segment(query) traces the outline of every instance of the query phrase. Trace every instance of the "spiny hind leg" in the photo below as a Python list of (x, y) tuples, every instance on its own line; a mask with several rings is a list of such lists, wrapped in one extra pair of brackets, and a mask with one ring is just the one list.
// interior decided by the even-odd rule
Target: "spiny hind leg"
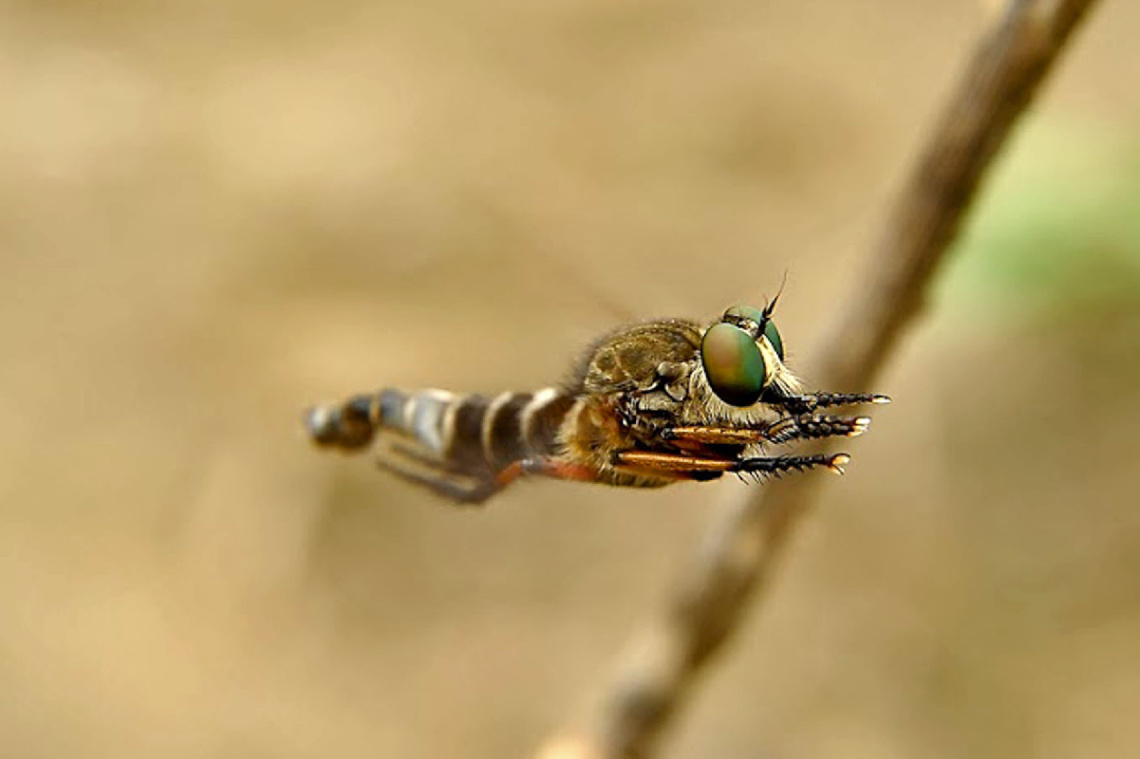
[(797, 456), (758, 457), (742, 459), (736, 462), (730, 471), (743, 475), (752, 475), (759, 479), (771, 476), (778, 476), (791, 471), (804, 471), (817, 468), (824, 468), (836, 474), (843, 474), (845, 465), (850, 461), (850, 455), (846, 453), (820, 454)]
[(838, 474), (843, 473), (843, 467), (851, 458), (846, 453), (799, 456), (759, 457), (740, 459), (722, 459), (714, 457), (644, 451), (626, 451), (617, 454), (616, 460), (619, 467), (660, 477), (701, 480), (715, 479), (724, 473), (749, 474), (759, 477), (776, 476), (789, 471), (801, 471), (822, 466)]

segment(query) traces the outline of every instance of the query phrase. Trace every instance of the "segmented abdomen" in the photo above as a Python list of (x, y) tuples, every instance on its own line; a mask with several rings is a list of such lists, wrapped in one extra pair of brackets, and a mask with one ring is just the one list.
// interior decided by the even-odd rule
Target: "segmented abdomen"
[(474, 474), (499, 471), (513, 462), (530, 457), (549, 456), (555, 452), (559, 426), (575, 402), (573, 397), (556, 388), (547, 388), (534, 393), (503, 393), (492, 398), (476, 395), (457, 395), (441, 390), (405, 391), (386, 389), (377, 394), (357, 396), (338, 406), (316, 408), (310, 411), (306, 421), (311, 435), (317, 443), (347, 449), (359, 449), (369, 446), (377, 433), (389, 431), (454, 471)]

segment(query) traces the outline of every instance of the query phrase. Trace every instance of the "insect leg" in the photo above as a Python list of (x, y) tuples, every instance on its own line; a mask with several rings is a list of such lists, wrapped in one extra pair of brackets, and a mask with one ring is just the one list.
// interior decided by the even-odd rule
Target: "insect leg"
[(633, 450), (619, 452), (615, 458), (615, 463), (620, 469), (661, 478), (705, 480), (716, 479), (738, 463), (734, 460), (692, 455)]
[(851, 458), (846, 453), (799, 456), (762, 457), (730, 460), (665, 453), (642, 451), (625, 451), (617, 455), (617, 465), (654, 473), (659, 476), (694, 479), (712, 479), (725, 472), (754, 475), (758, 477), (778, 475), (788, 471), (801, 471), (817, 467), (824, 467), (836, 473), (844, 473), (842, 468)]
[(777, 444), (798, 440), (843, 436), (856, 437), (863, 434), (871, 423), (870, 417), (841, 417), (806, 413), (784, 418), (766, 430), (766, 439), (770, 442)]
[(773, 423), (754, 427), (691, 426), (667, 428), (662, 433), (664, 439), (706, 444), (749, 445), (767, 442), (777, 444), (799, 439), (811, 439), (838, 436), (855, 437), (865, 432), (871, 421), (869, 417), (839, 417), (805, 413), (800, 415), (783, 418)]
[(494, 479), (476, 480), (466, 483), (446, 474), (427, 474), (416, 471), (409, 467), (385, 460), (378, 460), (376, 466), (408, 482), (426, 487), (438, 494), (463, 505), (479, 505), (499, 491), (501, 487)]
[(803, 456), (762, 457), (742, 459), (734, 462), (728, 471), (744, 474), (751, 474), (758, 477), (777, 476), (789, 471), (802, 471), (818, 467), (823, 467), (837, 474), (844, 474), (843, 466), (850, 462), (850, 456), (844, 452), (835, 454), (818, 454)]
[(664, 439), (706, 444), (751, 445), (769, 440), (771, 428), (775, 425), (752, 428), (739, 428), (708, 426), (694, 426), (672, 427), (662, 430), (661, 435)]
[(513, 462), (496, 474), (467, 472), (458, 469), (450, 468), (429, 456), (403, 445), (396, 444), (389, 446), (389, 450), (429, 470), (424, 472), (394, 461), (379, 459), (377, 463), (379, 467), (398, 476), (407, 481), (427, 487), (437, 493), (462, 504), (477, 505), (508, 486), (522, 475), (537, 475), (563, 480), (593, 482), (599, 481), (598, 472), (592, 468), (551, 458), (529, 458)]
[(408, 482), (426, 487), (439, 494), (460, 504), (478, 505), (501, 489), (489, 470), (481, 472), (465, 471), (447, 465), (436, 458), (399, 443), (387, 445), (384, 455), (376, 459), (376, 465), (381, 469), (395, 475)]
[(379, 468), (409, 482), (426, 487), (438, 494), (464, 505), (478, 505), (500, 490), (502, 485), (498, 484), (490, 471), (466, 471), (446, 464), (434, 456), (423, 453), (409, 446), (398, 443), (388, 444), (376, 463)]
[(852, 393), (833, 393), (822, 392), (770, 398), (765, 398), (764, 402), (772, 405), (781, 406), (793, 413), (811, 412), (817, 409), (848, 405), (875, 404), (885, 404), (890, 403), (890, 397), (880, 394)]

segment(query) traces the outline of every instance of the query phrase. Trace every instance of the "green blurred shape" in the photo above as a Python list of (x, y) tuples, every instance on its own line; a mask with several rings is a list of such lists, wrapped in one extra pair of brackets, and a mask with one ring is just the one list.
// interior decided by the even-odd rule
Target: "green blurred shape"
[(939, 285), (939, 301), (950, 310), (993, 318), (994, 311), (1059, 310), (1094, 301), (1118, 301), (1140, 297), (1140, 141), (1094, 124), (1077, 125), (1038, 121), (1018, 135), (1011, 150), (999, 160), (992, 181), (985, 187)]

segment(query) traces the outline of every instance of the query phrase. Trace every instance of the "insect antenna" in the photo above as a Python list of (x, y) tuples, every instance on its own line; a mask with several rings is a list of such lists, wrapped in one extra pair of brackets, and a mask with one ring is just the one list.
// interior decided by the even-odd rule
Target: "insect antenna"
[(776, 294), (771, 301), (766, 304), (762, 312), (763, 322), (761, 325), (761, 333), (775, 311), (779, 299), (783, 292), (787, 282), (787, 270), (785, 270), (782, 279), (781, 284)]

